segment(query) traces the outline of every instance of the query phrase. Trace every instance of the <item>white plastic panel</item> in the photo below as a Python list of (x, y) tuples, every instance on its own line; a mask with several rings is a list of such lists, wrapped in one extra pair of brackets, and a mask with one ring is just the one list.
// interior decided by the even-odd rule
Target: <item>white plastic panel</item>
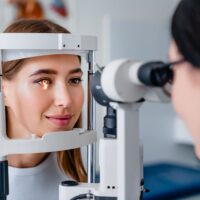
[(42, 33), (0, 33), (0, 49), (53, 49), (58, 49), (79, 50), (97, 50), (97, 38), (93, 36), (82, 36), (70, 34), (66, 34)]

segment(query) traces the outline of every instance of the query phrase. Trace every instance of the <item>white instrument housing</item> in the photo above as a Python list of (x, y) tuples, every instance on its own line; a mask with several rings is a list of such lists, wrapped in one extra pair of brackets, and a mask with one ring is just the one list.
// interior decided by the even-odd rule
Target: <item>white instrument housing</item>
[(121, 102), (127, 103), (136, 102), (142, 99), (143, 98), (148, 101), (156, 101), (169, 102), (170, 100), (169, 96), (168, 96), (164, 93), (162, 88), (148, 87), (141, 83), (137, 75), (138, 75), (138, 71), (141, 66), (143, 63), (125, 59), (120, 59), (122, 60), (117, 60), (113, 61), (106, 66), (102, 72), (101, 84), (104, 92), (111, 100)]

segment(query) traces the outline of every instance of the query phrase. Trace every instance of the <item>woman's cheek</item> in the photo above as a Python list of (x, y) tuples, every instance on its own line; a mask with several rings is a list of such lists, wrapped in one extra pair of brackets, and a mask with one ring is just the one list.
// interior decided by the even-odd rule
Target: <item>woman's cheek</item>
[(84, 103), (84, 91), (82, 86), (78, 87), (80, 88), (76, 88), (78, 89), (71, 92), (71, 96), (73, 96), (73, 102), (77, 102), (75, 104), (77, 109), (81, 111)]
[(84, 92), (82, 87), (81, 94), (81, 100), (80, 105), (81, 103), (81, 109), (83, 107), (84, 101)]

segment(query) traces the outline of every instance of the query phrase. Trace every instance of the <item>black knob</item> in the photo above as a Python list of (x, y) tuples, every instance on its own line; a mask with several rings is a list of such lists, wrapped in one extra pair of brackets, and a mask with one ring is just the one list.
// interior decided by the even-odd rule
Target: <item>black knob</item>
[(77, 186), (78, 184), (78, 182), (70, 180), (68, 181), (62, 181), (61, 184), (63, 186)]

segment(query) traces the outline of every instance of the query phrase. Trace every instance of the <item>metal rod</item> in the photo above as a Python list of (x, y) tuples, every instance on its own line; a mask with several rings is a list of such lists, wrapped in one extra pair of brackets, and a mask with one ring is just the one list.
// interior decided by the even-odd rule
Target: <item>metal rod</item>
[[(96, 124), (95, 114), (96, 116), (95, 109), (95, 101), (93, 97), (92, 98), (91, 87), (91, 82), (95, 71), (94, 56), (94, 51), (89, 51), (88, 58), (89, 65), (88, 76), (88, 126), (88, 130), (93, 130), (96, 128)], [(87, 148), (87, 165), (88, 179), (88, 183), (93, 183), (95, 182), (96, 168), (96, 145), (94, 144), (89, 144)]]

